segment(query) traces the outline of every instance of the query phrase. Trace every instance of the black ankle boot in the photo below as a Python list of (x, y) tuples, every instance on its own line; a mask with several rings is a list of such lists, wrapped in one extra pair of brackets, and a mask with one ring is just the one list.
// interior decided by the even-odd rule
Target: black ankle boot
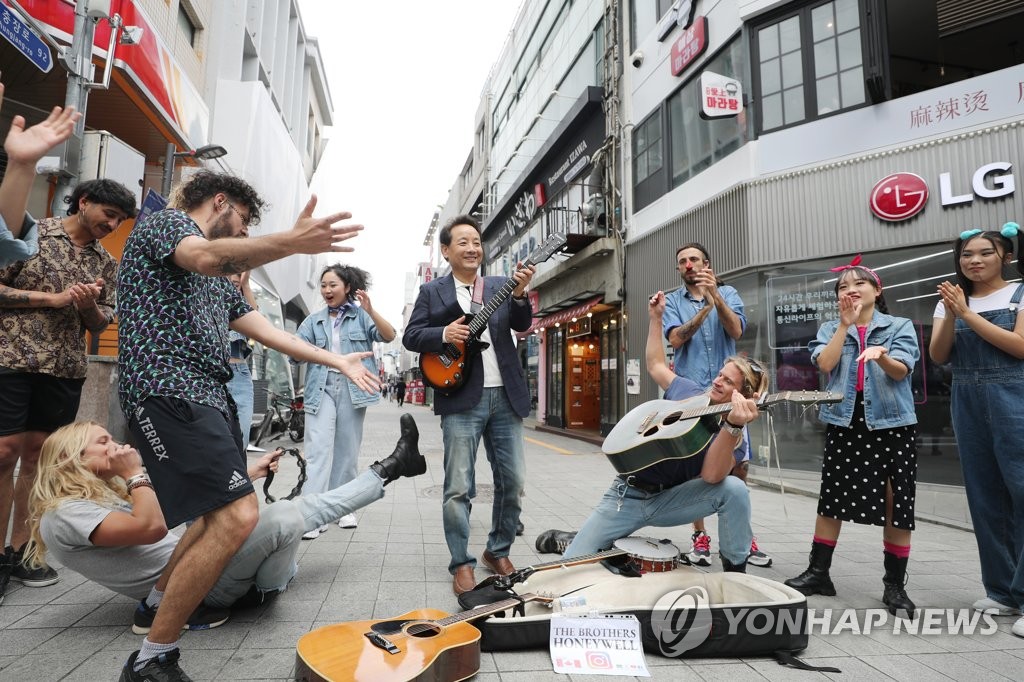
[(747, 564), (746, 559), (739, 564), (732, 564), (724, 555), (720, 555), (721, 560), (723, 567), (723, 572), (727, 572), (746, 573), (746, 566)]
[(906, 571), (909, 557), (899, 557), (889, 552), (883, 552), (885, 573), (883, 580), (884, 587), (882, 600), (892, 615), (896, 616), (899, 610), (904, 610), (907, 618), (913, 618), (917, 607), (910, 599), (905, 590), (907, 579)]
[(370, 467), (384, 482), (385, 486), (389, 483), (401, 477), (411, 477), (423, 474), (426, 470), (426, 463), (425, 459), (418, 450), (418, 431), (414, 418), (409, 414), (403, 414), (400, 419), (401, 435), (392, 454), (384, 460), (373, 463)]
[(797, 577), (785, 581), (784, 584), (797, 590), (805, 595), (820, 594), (826, 596), (836, 596), (836, 591), (834, 585), (829, 576), (829, 569), (831, 565), (834, 547), (820, 543), (814, 542), (809, 557), (809, 567)]

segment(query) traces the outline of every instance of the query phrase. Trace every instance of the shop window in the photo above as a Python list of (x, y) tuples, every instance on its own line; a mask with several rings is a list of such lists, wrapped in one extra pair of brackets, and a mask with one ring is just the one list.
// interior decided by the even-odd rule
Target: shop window
[(665, 175), (663, 165), (663, 139), (661, 110), (660, 108), (634, 129), (633, 144), (633, 172), (635, 193), (634, 200), (638, 211), (665, 192)]
[[(695, 76), (668, 100), (669, 131), (671, 156), (671, 187), (676, 187), (734, 151), (745, 143), (748, 136), (745, 115), (706, 121), (700, 118), (700, 78)], [(744, 59), (742, 46), (739, 40), (734, 40), (701, 69), (742, 80), (744, 76)]]
[(866, 104), (861, 33), (861, 12), (858, 0), (832, 0), (828, 2), (806, 5), (787, 15), (754, 27), (751, 35), (759, 129), (766, 132)]
[(564, 376), (565, 346), (563, 333), (560, 328), (547, 330), (547, 353), (548, 363), (546, 415), (545, 419), (547, 425), (557, 427), (565, 426), (564, 414)]
[(179, 29), (189, 45), (195, 48), (198, 29), (197, 24), (190, 15), (189, 11), (184, 2), (178, 4), (177, 18), (177, 22)]

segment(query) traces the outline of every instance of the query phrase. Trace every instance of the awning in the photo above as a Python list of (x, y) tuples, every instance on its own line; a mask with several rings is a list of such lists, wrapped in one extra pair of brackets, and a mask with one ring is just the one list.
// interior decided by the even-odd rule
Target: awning
[(522, 334), (528, 334), (540, 329), (545, 328), (553, 327), (556, 323), (563, 324), (570, 321), (574, 318), (578, 318), (584, 316), (597, 304), (602, 300), (603, 295), (597, 295), (582, 303), (564, 309), (535, 320), (530, 329)]

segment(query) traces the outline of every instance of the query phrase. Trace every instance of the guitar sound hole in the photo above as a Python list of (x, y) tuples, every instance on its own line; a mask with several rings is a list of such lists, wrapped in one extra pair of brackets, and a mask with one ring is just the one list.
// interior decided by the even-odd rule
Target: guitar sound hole
[(655, 435), (659, 430), (659, 426), (655, 425), (643, 433), (644, 437), (649, 437)]
[(406, 631), (407, 634), (414, 637), (425, 638), (433, 637), (439, 635), (441, 632), (441, 628), (431, 623), (417, 623), (408, 627)]
[(662, 424), (666, 426), (673, 424), (681, 418), (682, 412), (676, 412), (668, 415), (662, 420)]

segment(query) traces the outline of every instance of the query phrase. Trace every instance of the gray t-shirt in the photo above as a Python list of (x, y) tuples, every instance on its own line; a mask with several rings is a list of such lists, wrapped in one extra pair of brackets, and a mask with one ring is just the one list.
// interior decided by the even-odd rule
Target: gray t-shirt
[(56, 510), (46, 512), (40, 522), (40, 532), (49, 552), (63, 565), (115, 592), (140, 600), (147, 596), (169, 561), (178, 540), (171, 532), (154, 544), (117, 547), (96, 547), (90, 540), (91, 534), (110, 513), (115, 511), (132, 512), (129, 503), (101, 503), (85, 500), (63, 502)]

